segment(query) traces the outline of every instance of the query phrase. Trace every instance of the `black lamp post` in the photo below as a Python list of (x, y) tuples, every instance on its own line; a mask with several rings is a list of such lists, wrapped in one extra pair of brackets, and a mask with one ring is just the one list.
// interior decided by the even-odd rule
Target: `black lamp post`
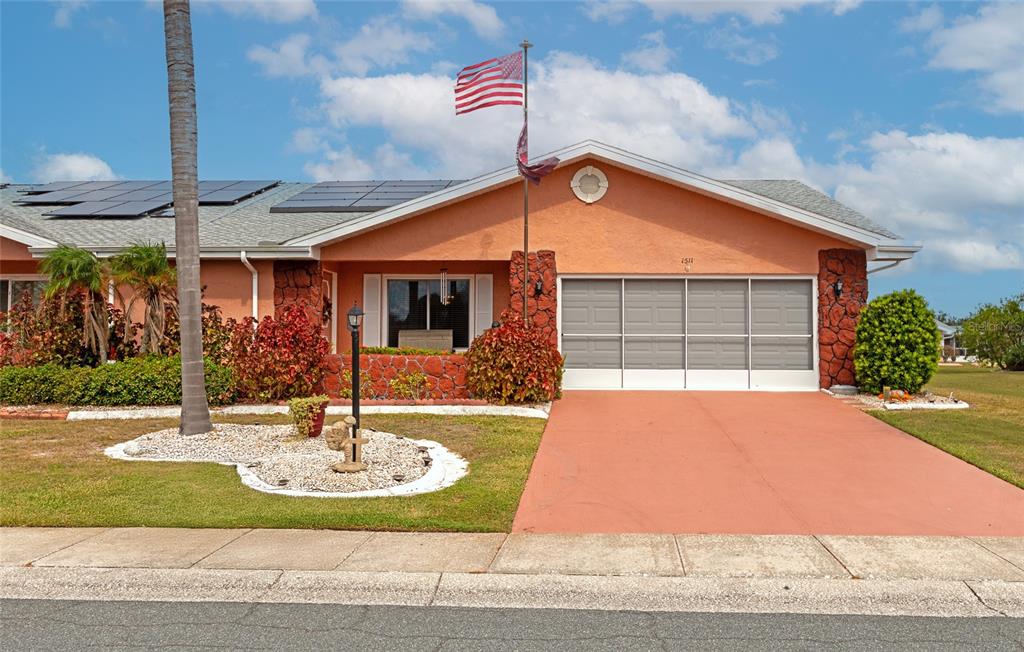
[(359, 333), (364, 313), (355, 303), (347, 314), (348, 327), (352, 336), (352, 413), (355, 420), (355, 433), (358, 433), (360, 426), (359, 404), (360, 396), (360, 358)]

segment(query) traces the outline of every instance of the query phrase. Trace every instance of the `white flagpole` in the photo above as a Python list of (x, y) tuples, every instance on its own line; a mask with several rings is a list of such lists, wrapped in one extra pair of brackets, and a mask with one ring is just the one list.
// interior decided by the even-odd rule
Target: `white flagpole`
[[(529, 282), (529, 265), (528, 258), (529, 254), (528, 219), (529, 202), (528, 197), (529, 181), (524, 175), (523, 182), (524, 216), (524, 255), (523, 314), (524, 326), (529, 327), (527, 306)], [(523, 105), (524, 129), (527, 129), (528, 115), (528, 49), (533, 45), (525, 38), (520, 45), (523, 50)]]

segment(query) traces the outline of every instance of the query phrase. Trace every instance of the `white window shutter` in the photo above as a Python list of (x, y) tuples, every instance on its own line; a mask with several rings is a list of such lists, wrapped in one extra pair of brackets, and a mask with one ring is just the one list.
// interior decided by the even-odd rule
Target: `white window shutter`
[(363, 287), (363, 297), (362, 308), (364, 313), (363, 324), (362, 345), (368, 347), (381, 346), (381, 288), (382, 278), (380, 274), (364, 274)]
[(493, 321), (493, 280), (491, 274), (479, 274), (475, 276), (475, 328), (474, 337), (478, 336), (490, 327)]

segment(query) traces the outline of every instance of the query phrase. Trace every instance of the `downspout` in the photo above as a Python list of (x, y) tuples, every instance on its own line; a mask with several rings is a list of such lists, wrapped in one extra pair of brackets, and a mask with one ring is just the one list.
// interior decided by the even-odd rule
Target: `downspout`
[(879, 271), (881, 271), (892, 268), (898, 265), (902, 261), (899, 260), (891, 262), (890, 264), (880, 266), (873, 269), (867, 270), (866, 274), (869, 275)]
[(240, 259), (243, 265), (250, 271), (252, 278), (252, 318), (258, 323), (259, 318), (258, 305), (259, 274), (257, 269), (251, 264), (246, 255), (246, 250), (240, 251)]

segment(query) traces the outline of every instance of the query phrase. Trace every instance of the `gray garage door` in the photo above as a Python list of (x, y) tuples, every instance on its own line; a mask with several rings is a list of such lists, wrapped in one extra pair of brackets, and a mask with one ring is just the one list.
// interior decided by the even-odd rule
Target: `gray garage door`
[(806, 279), (568, 279), (562, 279), (561, 310), (561, 346), (566, 359), (566, 387), (578, 387), (770, 389), (775, 388), (812, 389), (818, 386), (813, 367), (814, 326), (813, 283)]

